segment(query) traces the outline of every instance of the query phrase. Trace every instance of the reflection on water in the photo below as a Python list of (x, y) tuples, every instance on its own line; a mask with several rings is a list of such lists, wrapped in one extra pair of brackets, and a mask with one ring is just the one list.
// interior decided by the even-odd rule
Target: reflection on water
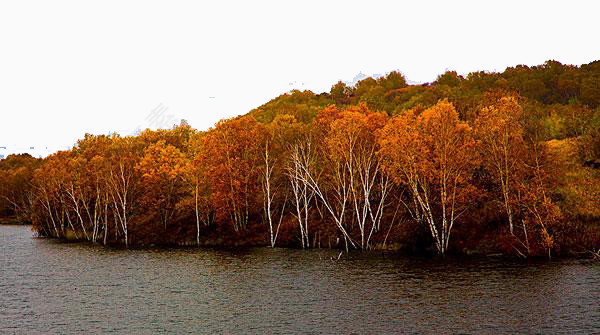
[(83, 244), (65, 244), (50, 240), (33, 238), (28, 226), (0, 226), (0, 333), (137, 333), (356, 333), (360, 334), (403, 333), (589, 333), (600, 332), (600, 264), (581, 260), (523, 263), (496, 259), (438, 260), (351, 253), (336, 261), (330, 260), (338, 252), (326, 250), (257, 249), (234, 251), (202, 249), (118, 250)]

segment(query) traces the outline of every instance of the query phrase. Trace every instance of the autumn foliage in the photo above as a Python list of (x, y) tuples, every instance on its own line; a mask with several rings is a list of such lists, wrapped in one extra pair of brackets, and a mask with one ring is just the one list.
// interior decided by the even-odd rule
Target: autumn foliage
[(471, 127), (458, 119), (458, 114), (452, 104), (446, 101), (441, 102), (417, 115), (411, 110), (397, 120), (393, 120), (384, 128), (380, 138), (386, 169), (398, 184), (403, 185), (410, 195), (406, 202), (406, 206), (415, 221), (428, 226), (439, 254), (445, 254), (448, 249), (452, 228), (478, 193), (469, 182), (479, 164), (479, 156)]
[(586, 191), (572, 188), (574, 167), (555, 157), (548, 139), (574, 138), (572, 162), (580, 168), (594, 161), (593, 110), (598, 103), (587, 71), (598, 66), (594, 63), (580, 69), (550, 62), (535, 68), (514, 67), (501, 74), (474, 73), (465, 78), (448, 71), (430, 85), (409, 85), (397, 71), (383, 78), (363, 80), (351, 88), (340, 82), (333, 87), (331, 93), (293, 92), (278, 98), (245, 116), (220, 121), (208, 131), (197, 131), (185, 122), (166, 130), (145, 130), (137, 136), (87, 135), (72, 149), (39, 160), (23, 154), (0, 161), (0, 210), (3, 218), (32, 223), (35, 231), (42, 236), (128, 246), (158, 244), (201, 245), (265, 245), (309, 248), (330, 247), (365, 250), (391, 248), (414, 252), (448, 253), (499, 252), (520, 256), (551, 255), (596, 248), (600, 240), (598, 202), (593, 173)]

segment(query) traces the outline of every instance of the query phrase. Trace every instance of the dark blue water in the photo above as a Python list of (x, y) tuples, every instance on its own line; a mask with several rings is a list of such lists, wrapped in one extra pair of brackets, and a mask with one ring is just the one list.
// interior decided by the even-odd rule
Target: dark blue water
[(600, 263), (586, 260), (564, 260), (523, 263), (496, 259), (436, 260), (351, 253), (334, 262), (330, 259), (338, 252), (322, 250), (253, 249), (242, 251), (197, 250), (117, 250), (82, 244), (64, 244), (52, 240), (33, 238), (28, 226), (0, 226), (0, 334), (61, 334), (106, 333), (132, 334), (183, 333), (315, 334), (462, 333), (494, 334), (505, 333), (545, 333), (549, 334), (600, 333)]

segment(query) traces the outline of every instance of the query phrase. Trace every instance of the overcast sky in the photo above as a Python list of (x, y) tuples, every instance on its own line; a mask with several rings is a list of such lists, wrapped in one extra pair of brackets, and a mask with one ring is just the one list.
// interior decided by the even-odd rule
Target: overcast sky
[(350, 81), (359, 71), (369, 75), (399, 69), (410, 81), (429, 82), (449, 68), (463, 74), (478, 70), (499, 71), (518, 64), (537, 65), (549, 59), (576, 65), (600, 59), (600, 6), (594, 1), (498, 1), (491, 5), (489, 1), (272, 1), (106, 1), (55, 1), (3, 0), (0, 4), (0, 145), (22, 150), (31, 146), (57, 148), (70, 146), (86, 133), (103, 134), (113, 131), (126, 135), (138, 128), (168, 127), (184, 118), (196, 129), (206, 129), (220, 119), (242, 114), (293, 88), (325, 92), (338, 80)]

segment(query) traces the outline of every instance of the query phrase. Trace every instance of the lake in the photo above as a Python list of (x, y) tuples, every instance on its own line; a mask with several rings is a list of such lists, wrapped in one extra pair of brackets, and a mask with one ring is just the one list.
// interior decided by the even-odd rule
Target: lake
[(299, 250), (260, 248), (244, 250), (170, 249), (123, 250), (78, 243), (62, 243), (55, 240), (35, 238), (29, 227), (0, 225), (0, 334), (59, 334), (96, 333), (149, 334), (172, 333), (280, 334), (301, 333), (305, 334), (472, 333), (494, 334), (505, 333), (600, 333), (600, 262), (570, 259), (522, 262), (491, 258), (457, 259), (435, 259), (352, 252), (337, 260), (338, 250)]

